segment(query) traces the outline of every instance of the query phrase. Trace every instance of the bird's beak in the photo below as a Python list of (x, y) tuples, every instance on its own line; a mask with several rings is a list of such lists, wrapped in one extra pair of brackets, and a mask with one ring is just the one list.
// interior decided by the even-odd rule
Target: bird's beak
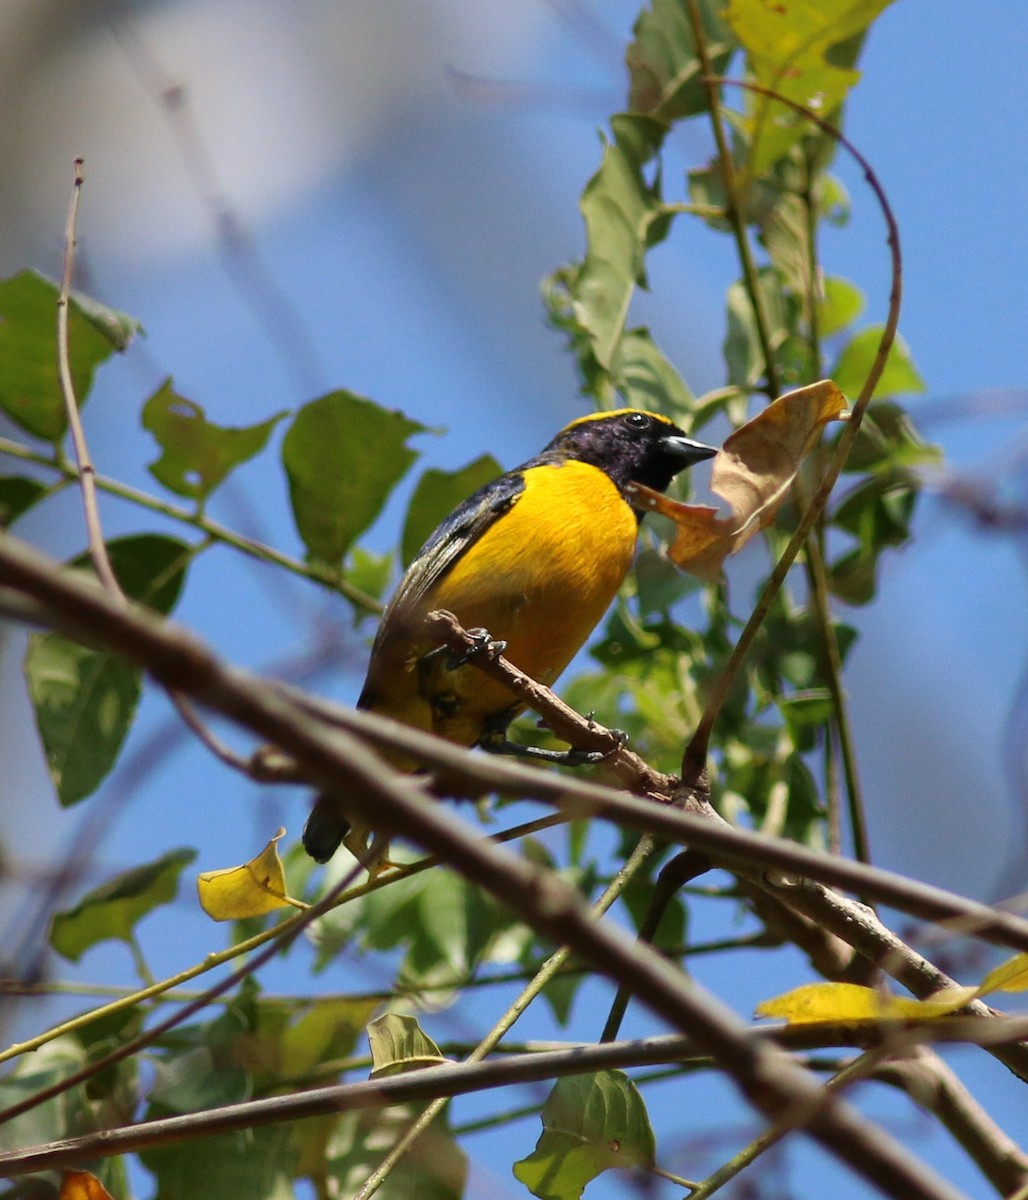
[(719, 452), (718, 448), (712, 447), (682, 435), (667, 436), (663, 441), (663, 447), (670, 454), (683, 460), (682, 469), (713, 457)]

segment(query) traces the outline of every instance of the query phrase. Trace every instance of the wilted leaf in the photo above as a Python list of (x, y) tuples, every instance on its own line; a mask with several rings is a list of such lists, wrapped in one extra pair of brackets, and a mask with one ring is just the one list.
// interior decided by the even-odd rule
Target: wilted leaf
[[(0, 282), (0, 408), (21, 428), (44, 441), (59, 441), (66, 429), (65, 407), (58, 380), (56, 340), (58, 285), (35, 272), (26, 271)], [(119, 316), (91, 301), (88, 315), (83, 312), (81, 299), (73, 298), (68, 311), (69, 366), (78, 403), (81, 408), (88, 398), (95, 368), (126, 343), (115, 337), (98, 315), (105, 312), (117, 326)]]
[(59, 1200), (115, 1200), (96, 1177), (87, 1171), (63, 1171), (59, 1195)]
[(790, 1025), (823, 1022), (872, 1022), (888, 1020), (930, 1019), (947, 1015), (961, 1008), (978, 994), (977, 989), (953, 987), (924, 1000), (890, 996), (875, 989), (848, 983), (825, 982), (805, 985), (757, 1005), (756, 1012), (758, 1016), (785, 1018)]
[(533, 1154), (513, 1165), (514, 1174), (539, 1200), (578, 1200), (587, 1184), (603, 1171), (614, 1168), (652, 1167), (655, 1155), (655, 1141), (643, 1100), (629, 1077), (620, 1071), (604, 1071), (591, 1075), (558, 1079), (542, 1111), (543, 1130)]
[(502, 466), (490, 455), (483, 455), (459, 470), (450, 472), (434, 468), (427, 469), (419, 480), (410, 501), (401, 538), (401, 556), (404, 567), (409, 565), (422, 545), (440, 522), (462, 501), (482, 486), (490, 482), (502, 474)]
[[(134, 717), (142, 685), (142, 673), (137, 667), (106, 651), (92, 650), (53, 633), (30, 637), (24, 668), (50, 775), (62, 805), (70, 805), (92, 793), (114, 765)], [(107, 548), (114, 572), (126, 596), (165, 614), (171, 610), (181, 589), (193, 549), (181, 541), (158, 535), (138, 535), (110, 541)], [(83, 555), (69, 565), (86, 569), (89, 560)]]
[(303, 902), (293, 899), (287, 894), (284, 870), (277, 849), (277, 843), (286, 833), (281, 829), (257, 856), (240, 866), (201, 873), (197, 881), (199, 901), (204, 911), (215, 921), (236, 920), (263, 915), (283, 907), (307, 908)]
[(98, 888), (86, 894), (73, 909), (55, 914), (51, 927), (49, 940), (53, 948), (71, 961), (78, 961), (86, 950), (99, 942), (112, 939), (131, 942), (135, 925), (153, 909), (174, 899), (177, 893), (179, 876), (184, 867), (195, 859), (196, 850), (181, 848), (169, 852), (153, 862), (122, 872)]
[(307, 404), (297, 413), (284, 438), (282, 455), (289, 482), (291, 505), (298, 530), (312, 558), (337, 567), (351, 544), (376, 517), (394, 487), (418, 456), (406, 443), (411, 435), (427, 431), (427, 427), (395, 411), (384, 410), (372, 401), (346, 391), (336, 391)]
[(147, 401), (142, 412), (142, 426), (152, 433), (162, 449), (161, 457), (150, 464), (149, 469), (156, 479), (176, 494), (204, 501), (233, 469), (257, 454), (263, 449), (275, 425), (287, 414), (283, 411), (256, 425), (240, 428), (224, 427), (208, 422), (203, 408), (174, 391), (172, 380), (168, 379)]
[(845, 398), (832, 381), (822, 381), (783, 395), (727, 439), (713, 463), (711, 490), (727, 502), (732, 515), (722, 518), (716, 509), (705, 506), (680, 504), (640, 485), (629, 485), (633, 505), (670, 517), (678, 527), (669, 555), (676, 564), (707, 582), (718, 580), (725, 557), (741, 548), (753, 536), (771, 523), (793, 480), (804, 455), (810, 450), (826, 421), (840, 418), (846, 410)]
[(447, 1061), (433, 1040), (425, 1034), (414, 1017), (389, 1012), (371, 1022), (367, 1028), (368, 1038), (373, 1060), (372, 1078), (380, 1078), (440, 1064)]

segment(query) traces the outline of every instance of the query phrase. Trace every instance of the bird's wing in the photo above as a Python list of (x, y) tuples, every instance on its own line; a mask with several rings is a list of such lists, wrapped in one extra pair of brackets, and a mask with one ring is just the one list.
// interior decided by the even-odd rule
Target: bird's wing
[(459, 505), (432, 533), (408, 568), (384, 614), (372, 648), (369, 683), (377, 661), (393, 638), (407, 638), (414, 624), (422, 619), (426, 597), (456, 562), (498, 518), (515, 504), (526, 486), (520, 470), (506, 474), (479, 489)]

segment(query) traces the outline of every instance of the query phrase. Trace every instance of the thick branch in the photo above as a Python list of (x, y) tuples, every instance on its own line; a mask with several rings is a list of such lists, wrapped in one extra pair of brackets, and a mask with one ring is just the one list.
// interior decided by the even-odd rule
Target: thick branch
[[(365, 1108), (378, 1108), (476, 1092), (504, 1086), (541, 1082), (557, 1077), (610, 1069), (678, 1063), (702, 1068), (715, 1065), (698, 1053), (695, 1041), (679, 1034), (652, 1038), (572, 1047), (509, 1056), (476, 1063), (453, 1063), (379, 1080), (332, 1085), (103, 1131), (0, 1154), (0, 1176), (11, 1177), (78, 1164), (89, 1159), (139, 1151), (192, 1138)], [(745, 1038), (752, 1042), (773, 1042), (792, 1051), (881, 1044), (883, 1030), (870, 1026), (807, 1025), (777, 1029), (750, 1029)], [(955, 1042), (1028, 1036), (1028, 1017), (1000, 1023), (957, 1018), (901, 1027), (891, 1025), (885, 1037), (902, 1037), (905, 1049), (923, 1040)]]
[(273, 742), (304, 764), (317, 784), (335, 790), (344, 789), (356, 815), (389, 834), (401, 831), (511, 907), (536, 930), (573, 950), (614, 981), (630, 985), (643, 1003), (675, 1028), (690, 1031), (700, 1051), (711, 1055), (736, 1083), (751, 1105), (772, 1121), (803, 1129), (883, 1192), (910, 1200), (955, 1200), (957, 1193), (894, 1140), (843, 1102), (824, 1093), (816, 1079), (776, 1048), (747, 1040), (745, 1024), (655, 952), (632, 941), (624, 931), (593, 919), (578, 894), (562, 881), (502, 849), (482, 843), (450, 813), (428, 798), (423, 782), (393, 770), (353, 736), (324, 728), (281, 692), (217, 660), (198, 639), (146, 613), (122, 608), (94, 586), (84, 587), (44, 557), (6, 537), (0, 543), (5, 582), (67, 612), (70, 603), (75, 608), (74, 619), (116, 651), (145, 664), (161, 684), (179, 689)]

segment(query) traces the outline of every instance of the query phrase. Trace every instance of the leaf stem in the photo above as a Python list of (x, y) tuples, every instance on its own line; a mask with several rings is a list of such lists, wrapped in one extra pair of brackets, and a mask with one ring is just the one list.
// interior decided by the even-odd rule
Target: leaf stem
[[(98, 489), (196, 529), (212, 540), (229, 546), (260, 561), (280, 567), (295, 575), (334, 589), (360, 609), (370, 614), (380, 614), (384, 607), (380, 601), (326, 568), (300, 561), (258, 541), (240, 534), (194, 510), (175, 504), (113, 479), (97, 474), (93, 478)], [(49, 456), (6, 438), (0, 438), (0, 453), (58, 472), (68, 480), (76, 481), (81, 473), (59, 453)]]
[(714, 78), (710, 56), (706, 42), (698, 0), (687, 0), (687, 7), (697, 54), (710, 102), (710, 116), (724, 188), (726, 203), (723, 215), (731, 226), (739, 257), (746, 289), (752, 306), (756, 331), (764, 361), (768, 398), (774, 400), (780, 394), (780, 380), (770, 336), (770, 325), (755, 261), (742, 215), (738, 184), (732, 153), (723, 118), (719, 93), (720, 81)]

